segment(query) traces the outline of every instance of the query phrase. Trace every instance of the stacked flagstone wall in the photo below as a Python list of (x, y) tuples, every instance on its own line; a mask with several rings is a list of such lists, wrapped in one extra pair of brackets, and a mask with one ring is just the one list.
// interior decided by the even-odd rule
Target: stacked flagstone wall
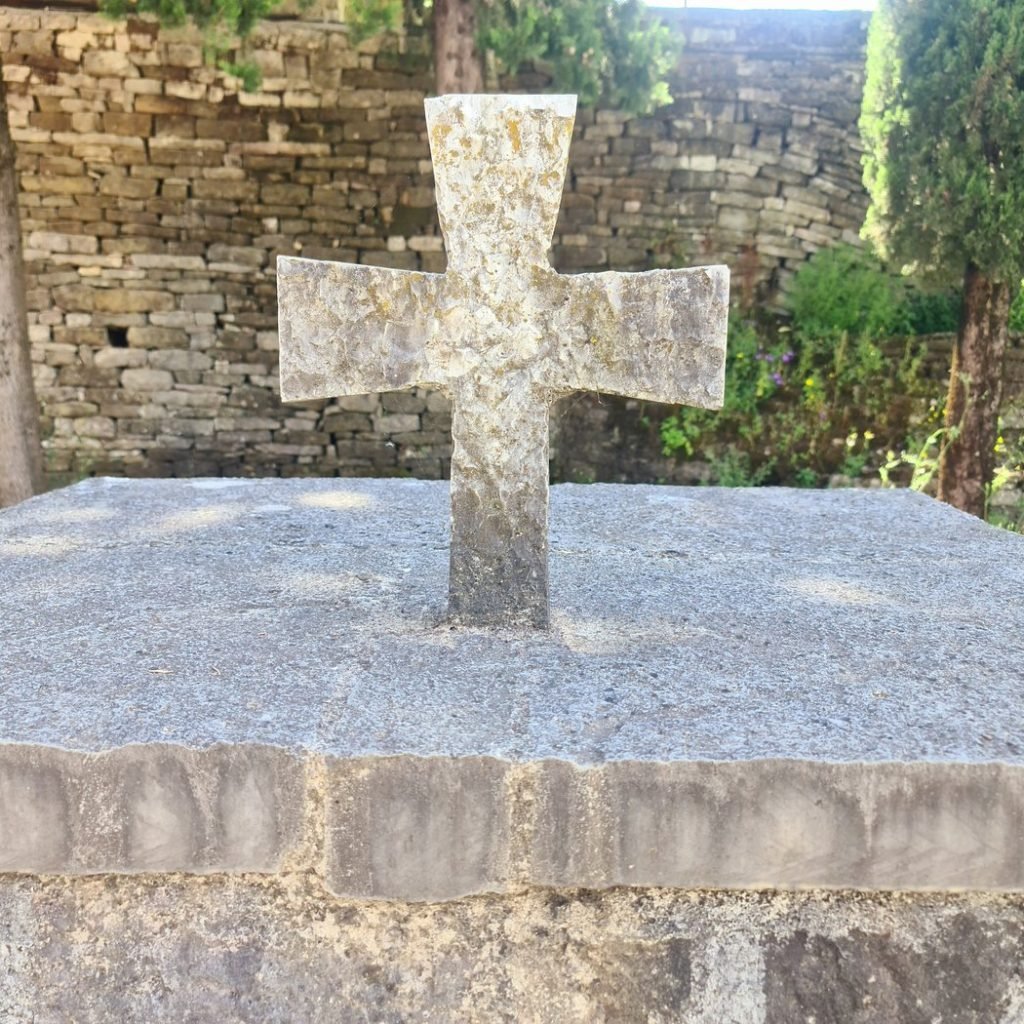
[[(418, 36), (352, 45), (338, 22), (268, 22), (254, 37), (251, 56), (263, 71), (262, 90), (248, 95), (204, 63), (196, 39), (139, 20), (117, 25), (89, 12), (0, 9), (0, 38), (11, 125), (18, 148), (34, 356), (50, 472), (57, 479), (96, 473), (161, 474), (445, 474), (450, 449), (448, 404), (439, 396), (420, 391), (282, 408), (276, 393), (275, 257), (281, 253), (436, 271), (444, 268), (422, 111), (431, 82), (427, 44)], [(736, 294), (773, 302), (801, 262), (819, 246), (856, 238), (864, 209), (856, 131), (866, 16), (692, 11), (672, 16), (686, 43), (671, 105), (641, 119), (608, 110), (581, 110), (552, 260), (560, 270), (622, 269), (721, 261), (731, 264)], [(602, 408), (590, 400), (570, 404), (564, 437)], [(581, 438), (559, 452), (559, 471), (570, 478)], [(641, 435), (617, 463), (657, 452)], [(545, 84), (539, 72), (517, 83), (528, 88)], [(670, 466), (641, 471), (666, 477)]]

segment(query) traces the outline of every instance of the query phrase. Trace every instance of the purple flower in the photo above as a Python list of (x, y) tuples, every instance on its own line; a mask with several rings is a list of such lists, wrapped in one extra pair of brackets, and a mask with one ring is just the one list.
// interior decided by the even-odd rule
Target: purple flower
[(759, 350), (755, 355), (755, 359), (760, 361), (764, 359), (765, 355), (763, 351)]
[(794, 359), (794, 354), (792, 351), (788, 351), (781, 356), (781, 361), (786, 364), (790, 363)]
[(775, 357), (771, 354), (765, 354), (764, 358), (766, 362), (770, 363), (774, 362)]
[(771, 375), (773, 380), (776, 385), (781, 387), (784, 383), (784, 379), (781, 373), (776, 372)]

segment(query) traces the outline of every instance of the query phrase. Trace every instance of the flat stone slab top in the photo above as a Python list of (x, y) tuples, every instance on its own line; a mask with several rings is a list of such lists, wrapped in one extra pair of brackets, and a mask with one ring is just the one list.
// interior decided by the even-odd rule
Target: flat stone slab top
[(448, 486), (413, 480), (91, 480), (0, 512), (0, 870), (86, 873), (109, 871), (272, 871), (313, 863), (338, 895), (435, 900), (529, 885), (1024, 889), (1024, 541), (914, 493), (558, 485), (552, 491), (551, 630), (451, 627), (445, 620)]

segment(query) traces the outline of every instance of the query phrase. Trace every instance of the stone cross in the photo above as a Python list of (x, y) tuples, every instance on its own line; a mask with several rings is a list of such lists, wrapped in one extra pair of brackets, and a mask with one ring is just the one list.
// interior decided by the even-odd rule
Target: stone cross
[(725, 267), (563, 276), (551, 269), (547, 256), (559, 208), (575, 114), (575, 96), (451, 95), (425, 101), (439, 217), (449, 262), (443, 275), (283, 257), (278, 260), (281, 394), (288, 402), (430, 385), (447, 393), (453, 403), (449, 614), (462, 623), (546, 625), (548, 613), (547, 525), (549, 409), (557, 398), (581, 389), (717, 409), (722, 404), (729, 276)]

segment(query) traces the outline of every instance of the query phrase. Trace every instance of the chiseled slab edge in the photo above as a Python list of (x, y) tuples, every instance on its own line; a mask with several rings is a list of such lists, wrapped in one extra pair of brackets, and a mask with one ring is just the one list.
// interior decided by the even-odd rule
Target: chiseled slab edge
[(97, 754), (68, 751), (50, 746), (0, 745), (0, 872), (71, 874), (147, 872), (277, 872), (310, 857), (305, 845), (311, 834), (305, 818), (309, 803), (307, 769), (300, 758), (274, 746), (222, 744), (201, 750), (167, 744), (136, 744)]
[(617, 762), (588, 766), (553, 760), (519, 763), (493, 757), (385, 757), (333, 758), (257, 744), (215, 746), (201, 750), (156, 743), (129, 746), (96, 755), (36, 745), (0, 745), (0, 872), (67, 875), (147, 872), (226, 873), (322, 872), (327, 888), (341, 898), (442, 901), (475, 894), (512, 892), (531, 886), (604, 889), (618, 886), (735, 889), (770, 888), (1024, 892), (1024, 766), (935, 762), (827, 763), (783, 759), (730, 762)]
[(435, 900), (535, 886), (603, 889), (618, 886), (693, 888), (799, 888), (889, 890), (1024, 890), (1024, 768), (1000, 764), (896, 763), (820, 763), (790, 760), (667, 763), (628, 761), (581, 767), (560, 760), (515, 764), (489, 757), (443, 758), (391, 757), (335, 761), (327, 767), (326, 883), (336, 894), (355, 898)]

